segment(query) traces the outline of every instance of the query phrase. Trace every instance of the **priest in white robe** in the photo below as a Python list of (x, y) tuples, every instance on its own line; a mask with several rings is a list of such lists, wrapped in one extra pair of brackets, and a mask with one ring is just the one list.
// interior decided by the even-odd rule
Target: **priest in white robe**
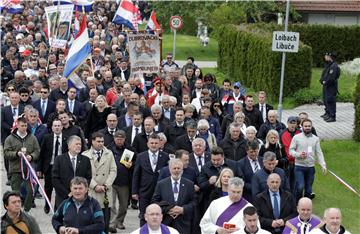
[[(254, 206), (242, 197), (244, 182), (241, 178), (235, 177), (229, 180), (228, 195), (212, 201), (201, 220), (200, 225), (202, 234), (227, 233), (231, 231), (235, 232), (239, 230), (244, 229), (245, 225), (243, 217), (243, 211), (247, 206)], [(258, 225), (260, 228), (260, 224), (258, 221)]]

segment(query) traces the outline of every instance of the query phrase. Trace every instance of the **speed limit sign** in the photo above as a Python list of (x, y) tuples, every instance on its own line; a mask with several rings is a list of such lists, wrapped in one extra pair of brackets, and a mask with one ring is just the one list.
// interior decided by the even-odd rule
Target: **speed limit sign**
[(170, 26), (173, 30), (177, 30), (181, 28), (182, 28), (183, 24), (182, 18), (179, 16), (172, 16), (170, 19)]

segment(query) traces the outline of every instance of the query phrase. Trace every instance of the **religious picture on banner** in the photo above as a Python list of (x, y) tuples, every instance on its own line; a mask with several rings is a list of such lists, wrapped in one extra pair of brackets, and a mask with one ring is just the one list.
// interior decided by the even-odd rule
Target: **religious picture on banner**
[(74, 5), (70, 3), (69, 5), (65, 5), (53, 6), (45, 7), (46, 16), (47, 16), (48, 31), (49, 39), (49, 43), (51, 47), (65, 49), (67, 42), (69, 39), (71, 22), (73, 13), (73, 9)]
[(131, 65), (131, 74), (155, 73), (159, 72), (160, 54), (160, 42), (158, 36), (153, 34), (141, 33), (135, 34), (129, 34), (128, 37), (129, 53)]

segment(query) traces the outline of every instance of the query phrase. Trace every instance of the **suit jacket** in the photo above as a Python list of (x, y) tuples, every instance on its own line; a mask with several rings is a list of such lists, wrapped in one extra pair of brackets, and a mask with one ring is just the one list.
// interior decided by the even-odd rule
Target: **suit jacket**
[[(106, 127), (98, 131), (104, 135), (104, 146), (107, 147), (112, 143), (114, 142), (114, 138), (112, 134), (108, 131), (108, 127)], [(120, 129), (116, 128), (115, 131), (119, 130)]]
[(56, 106), (55, 102), (54, 102), (49, 99), (48, 98), (46, 110), (45, 113), (45, 115), (43, 116), (41, 107), (42, 101), (42, 99), (40, 99), (33, 102), (33, 107), (39, 111), (39, 116), (42, 122), (45, 123), (46, 123), (50, 114), (56, 111)]
[(49, 99), (55, 102), (59, 99), (61, 98), (62, 99), (66, 100), (67, 98), (67, 89), (64, 94), (60, 89), (61, 88), (56, 88), (58, 89), (55, 89), (50, 92)]
[(144, 198), (150, 200), (151, 200), (158, 178), (160, 169), (168, 165), (169, 158), (168, 154), (164, 152), (159, 152), (158, 159), (155, 171), (152, 170), (151, 164), (148, 151), (146, 151), (137, 155), (134, 171), (132, 183), (132, 194), (138, 194), (140, 199)]
[[(73, 115), (75, 115), (76, 116), (78, 121), (82, 122), (86, 117), (86, 112), (85, 112), (83, 104), (80, 101), (76, 100), (75, 101), (73, 109)], [(68, 99), (66, 99), (66, 107), (65, 109), (70, 112), (69, 106)]]
[(143, 130), (142, 133), (139, 134), (135, 136), (134, 140), (132, 144), (132, 148), (133, 146), (136, 150), (136, 152), (140, 153), (145, 151), (148, 150), (147, 142), (148, 142), (147, 136), (145, 132)]
[[(272, 222), (275, 218), (273, 214), (273, 210), (270, 196), (269, 189), (256, 196), (254, 203), (255, 207), (257, 208), (261, 226), (261, 228), (271, 232), (272, 233), (282, 233), (284, 226), (279, 230), (275, 231), (275, 229), (271, 226)], [(287, 220), (294, 218), (297, 214), (295, 200), (293, 196), (290, 192), (280, 190), (280, 214), (279, 219), (283, 219), (285, 224)]]
[[(269, 111), (269, 110), (273, 110), (273, 106), (269, 105), (270, 104), (265, 103), (266, 116), (266, 120), (265, 118), (264, 123), (267, 119), (267, 115)], [(261, 111), (260, 104), (258, 103), (257, 102), (254, 106), (254, 108), (259, 109), (257, 110)]]
[[(40, 151), (40, 155), (38, 163), (38, 171), (45, 173), (47, 172), (50, 166), (51, 161), (54, 148), (54, 135), (55, 134), (51, 133), (45, 135), (41, 145)], [(67, 138), (63, 135), (62, 134), (62, 139), (58, 139), (61, 141), (61, 150), (62, 154), (63, 154), (68, 151), (67, 140)]]
[(194, 190), (194, 183), (182, 177), (180, 180), (178, 187), (179, 189), (178, 198), (176, 202), (174, 198), (173, 187), (172, 182), (170, 176), (158, 182), (156, 186), (154, 194), (151, 201), (157, 203), (164, 202), (168, 203), (169, 207), (174, 206), (178, 206), (183, 207), (184, 213), (178, 216), (174, 219), (169, 215), (167, 214), (168, 210), (164, 206), (163, 213), (163, 223), (176, 229), (182, 234), (187, 234), (191, 233), (191, 222), (192, 220), (194, 207), (196, 206), (196, 202)]
[[(254, 173), (248, 157), (245, 157), (237, 162), (237, 173), (239, 176), (240, 174), (243, 179), (245, 183), (244, 187), (243, 196), (245, 199), (251, 203), (252, 203), (253, 199), (252, 194), (252, 186), (251, 184)], [(263, 159), (258, 157), (258, 164), (259, 162), (261, 168), (258, 169), (260, 170), (263, 166)]]
[[(14, 121), (11, 104), (2, 108), (1, 109), (1, 142), (4, 143), (7, 136), (9, 136), (11, 133), (11, 129)], [(20, 105), (18, 107), (18, 116), (20, 116), (23, 112), (24, 107)]]
[[(181, 149), (186, 150), (190, 153), (192, 153), (193, 152), (192, 147), (192, 143), (189, 138), (187, 133), (183, 135), (176, 138), (175, 149), (176, 150), (177, 150)], [(196, 137), (197, 136), (193, 137), (196, 138)]]
[[(56, 193), (57, 200), (61, 199), (64, 200), (67, 198), (70, 191), (70, 181), (74, 178), (74, 174), (69, 154), (65, 153), (56, 157), (54, 163), (52, 171), (52, 182), (55, 189)], [(75, 176), (80, 176), (86, 178), (90, 185), (91, 177), (92, 177), (91, 166), (89, 158), (81, 154), (77, 156)]]
[[(189, 166), (190, 166), (195, 169), (195, 170), (198, 176), (200, 173), (200, 171), (199, 171), (197, 159), (195, 157), (194, 153), (191, 153), (189, 156)], [(205, 152), (204, 154), (205, 158), (204, 156), (205, 161), (204, 166), (209, 160), (210, 162), (211, 154), (206, 152)]]
[(123, 129), (127, 127), (132, 126), (132, 125), (127, 126), (126, 117), (127, 116), (123, 115), (118, 118), (118, 123), (117, 127), (120, 129)]
[[(134, 126), (128, 126), (130, 127), (126, 127), (122, 130), (124, 130), (126, 134), (126, 138), (125, 141), (129, 144), (127, 145), (132, 145), (133, 141), (132, 143), (132, 133), (133, 135), (132, 127)], [(141, 133), (145, 132), (144, 131), (143, 127), (142, 126), (138, 127), (141, 128)], [(135, 137), (134, 138), (135, 140)]]
[[(167, 118), (167, 119), (171, 122), (175, 121), (175, 112), (176, 112), (174, 108), (169, 108), (170, 110), (170, 118)], [(164, 111), (165, 111), (163, 107), (163, 115), (165, 119), (166, 117), (165, 118)]]

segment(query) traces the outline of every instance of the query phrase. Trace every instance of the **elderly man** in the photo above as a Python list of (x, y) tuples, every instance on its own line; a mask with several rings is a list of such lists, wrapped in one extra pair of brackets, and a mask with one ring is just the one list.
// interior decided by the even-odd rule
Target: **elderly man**
[(350, 232), (345, 230), (345, 228), (341, 225), (342, 217), (341, 212), (339, 208), (329, 208), (325, 210), (324, 215), (324, 220), (325, 224), (321, 227), (313, 230), (309, 233), (312, 234), (334, 233), (339, 234), (351, 234)]
[[(229, 179), (228, 195), (217, 199), (212, 202), (206, 211), (200, 223), (201, 231), (204, 234), (208, 234), (219, 233), (217, 234), (230, 233), (239, 230), (245, 227), (243, 216), (243, 210), (247, 207), (252, 205), (242, 198), (242, 194), (244, 183), (242, 179), (237, 177)], [(227, 228), (228, 224), (235, 227)]]
[(131, 234), (153, 233), (162, 233), (175, 234), (179, 234), (179, 232), (173, 228), (165, 225), (161, 223), (163, 217), (161, 209), (159, 205), (155, 204), (151, 204), (146, 208), (145, 217), (146, 222), (143, 226), (136, 230), (130, 233)]
[(258, 211), (260, 218), (261, 227), (266, 230), (274, 234), (281, 234), (284, 228), (286, 221), (296, 216), (296, 207), (294, 198), (292, 194), (288, 191), (280, 190), (281, 179), (279, 175), (275, 173), (273, 173), (268, 176), (267, 181), (268, 189), (262, 192), (255, 197), (254, 203)]
[(286, 127), (283, 123), (278, 121), (277, 118), (277, 112), (274, 110), (270, 110), (267, 115), (267, 120), (261, 125), (259, 130), (257, 134), (257, 138), (258, 138), (265, 142), (267, 133), (272, 129), (276, 130), (279, 134), (284, 130), (286, 129)]
[(203, 166), (209, 161), (210, 161), (211, 156), (210, 153), (209, 153), (205, 151), (206, 147), (206, 143), (204, 139), (200, 138), (197, 138), (192, 141), (192, 146), (193, 154), (192, 152), (189, 156), (189, 165), (194, 168), (197, 174), (199, 174), (201, 171)]
[(246, 141), (244, 137), (241, 132), (241, 128), (239, 124), (237, 123), (231, 123), (229, 127), (229, 132), (230, 132), (229, 136), (227, 136), (221, 141), (219, 145), (221, 145), (227, 158), (232, 159), (230, 160), (238, 161), (247, 156), (246, 147)]
[(285, 225), (285, 230), (284, 228), (283, 234), (307, 234), (312, 230), (321, 226), (322, 224), (320, 218), (312, 214), (312, 203), (311, 199), (304, 197), (299, 200), (297, 208), (297, 211), (299, 215), (287, 221)]
[(193, 182), (187, 179), (182, 177), (183, 171), (183, 162), (179, 159), (171, 159), (169, 162), (169, 168), (171, 176), (159, 181), (156, 186), (152, 201), (158, 203), (167, 204), (162, 206), (162, 209), (164, 217), (162, 223), (173, 227), (177, 230), (182, 234), (187, 234), (191, 233), (191, 223), (193, 215), (193, 210), (196, 205), (196, 202), (194, 190), (194, 186)]

